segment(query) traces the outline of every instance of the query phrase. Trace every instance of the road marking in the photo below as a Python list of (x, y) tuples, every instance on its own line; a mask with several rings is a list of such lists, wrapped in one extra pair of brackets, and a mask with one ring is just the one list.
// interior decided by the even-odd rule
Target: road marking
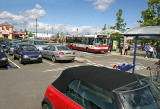
[(79, 65), (75, 65), (71, 66), (66, 66), (59, 68), (53, 69), (49, 69), (42, 72), (45, 72), (58, 71), (61, 71), (67, 69), (68, 68), (81, 66)]
[(56, 65), (45, 60), (42, 61), (52, 66), (52, 65)]
[(8, 59), (10, 62), (14, 64), (14, 65), (20, 69), (20, 66), (19, 66), (15, 63), (9, 59)]

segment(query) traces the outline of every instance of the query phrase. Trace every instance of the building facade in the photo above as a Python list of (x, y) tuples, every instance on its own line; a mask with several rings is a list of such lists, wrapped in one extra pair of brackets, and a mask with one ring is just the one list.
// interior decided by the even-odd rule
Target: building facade
[(0, 38), (2, 38), (13, 39), (13, 26), (7, 22), (3, 22), (5, 23), (0, 24)]

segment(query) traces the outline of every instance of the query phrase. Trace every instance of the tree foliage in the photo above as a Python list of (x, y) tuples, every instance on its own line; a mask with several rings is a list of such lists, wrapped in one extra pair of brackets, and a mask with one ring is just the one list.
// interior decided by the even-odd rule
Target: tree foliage
[(59, 31), (58, 33), (57, 31), (56, 38), (57, 39), (61, 38), (60, 37)]
[(28, 33), (27, 29), (24, 29), (24, 31), (26, 34), (27, 36), (28, 34)]
[(110, 38), (112, 39), (113, 38), (119, 38), (123, 37), (123, 35), (119, 33), (112, 33)]
[(106, 24), (104, 24), (104, 28), (103, 26), (102, 31), (106, 30), (107, 28), (106, 29)]
[(28, 36), (31, 37), (33, 37), (33, 33), (31, 32), (29, 32)]
[(116, 18), (117, 24), (116, 22), (115, 27), (112, 27), (118, 30), (123, 31), (125, 30), (126, 24), (124, 21), (124, 19), (122, 19), (122, 15), (123, 13), (122, 9), (119, 9), (117, 13), (116, 14), (117, 20)]
[(141, 13), (141, 17), (143, 19), (138, 21), (140, 24), (140, 26), (155, 26), (160, 25), (160, 0), (149, 0), (148, 3), (148, 8), (147, 9), (142, 11)]

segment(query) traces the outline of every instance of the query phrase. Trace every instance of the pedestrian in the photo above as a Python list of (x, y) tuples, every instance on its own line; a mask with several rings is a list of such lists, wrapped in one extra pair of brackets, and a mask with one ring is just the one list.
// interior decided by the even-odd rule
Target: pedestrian
[(120, 44), (119, 51), (122, 56), (122, 54), (123, 44)]
[(154, 58), (157, 58), (157, 52), (156, 48), (154, 48), (154, 52), (153, 55), (154, 53)]
[(111, 53), (113, 45), (112, 42), (109, 44), (109, 49), (110, 53)]
[(149, 50), (150, 56), (150, 58), (152, 58), (153, 54), (154, 47), (152, 46), (151, 45)]
[(145, 57), (146, 58), (148, 58), (148, 56), (150, 48), (148, 44), (147, 45), (146, 44), (144, 48), (146, 52)]
[(124, 55), (128, 55), (128, 44), (125, 44), (124, 49)]

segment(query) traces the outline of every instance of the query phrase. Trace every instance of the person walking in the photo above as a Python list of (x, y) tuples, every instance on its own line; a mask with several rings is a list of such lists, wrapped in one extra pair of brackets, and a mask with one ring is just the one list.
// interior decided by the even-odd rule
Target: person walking
[(157, 58), (157, 52), (156, 48), (154, 48), (154, 52), (153, 55), (154, 53), (154, 58)]
[(124, 55), (128, 55), (128, 44), (125, 44), (124, 49)]
[(144, 48), (146, 52), (145, 57), (146, 58), (148, 58), (148, 56), (150, 48), (148, 44), (147, 45), (146, 44)]
[(150, 58), (152, 58), (153, 54), (154, 47), (152, 46), (151, 45), (149, 50), (150, 54)]
[(119, 51), (122, 56), (122, 54), (123, 44), (120, 44)]
[(111, 54), (113, 46), (112, 42), (109, 44), (109, 50)]

